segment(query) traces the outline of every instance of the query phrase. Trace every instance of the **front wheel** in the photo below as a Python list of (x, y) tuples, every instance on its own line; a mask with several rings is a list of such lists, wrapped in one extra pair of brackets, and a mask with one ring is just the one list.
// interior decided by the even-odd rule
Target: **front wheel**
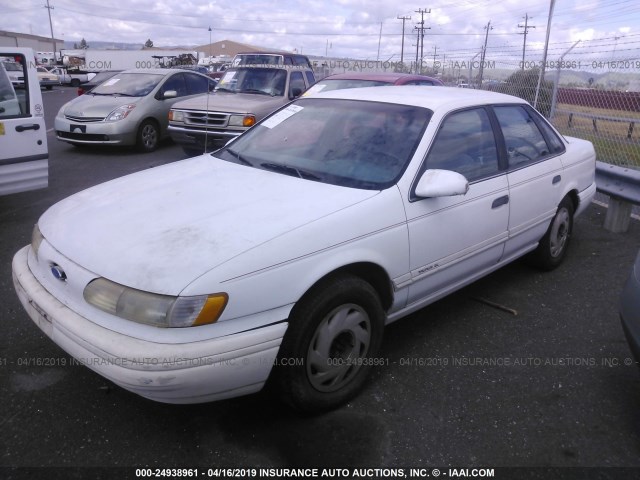
[(289, 320), (289, 326), (280, 348), (275, 374), (276, 385), (284, 401), (297, 410), (304, 412), (317, 412), (334, 408), (353, 398), (363, 386), (382, 341), (385, 315), (376, 291), (370, 284), (358, 277), (345, 274), (326, 279), (311, 290), (294, 308)]
[(547, 231), (541, 240), (537, 248), (531, 253), (530, 258), (531, 262), (536, 266), (544, 270), (553, 270), (561, 264), (566, 254), (570, 242), (573, 226), (574, 205), (570, 198), (565, 197), (558, 207), (556, 212)]
[(152, 152), (157, 148), (159, 141), (160, 133), (157, 124), (153, 121), (149, 120), (145, 120), (139, 128), (137, 138), (137, 146), (139, 151), (144, 152)]

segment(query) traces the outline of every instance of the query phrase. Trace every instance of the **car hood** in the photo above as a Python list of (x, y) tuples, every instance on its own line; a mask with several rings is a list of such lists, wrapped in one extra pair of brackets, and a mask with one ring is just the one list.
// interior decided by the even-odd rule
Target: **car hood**
[(97, 275), (130, 287), (163, 294), (176, 295), (201, 275), (253, 248), (309, 223), (377, 195), (377, 191), (361, 190), (330, 185), (239, 165), (204, 155), (127, 176), (91, 188), (59, 202), (46, 211), (39, 221), (39, 228), (45, 238), (55, 249), (75, 263)]
[(123, 105), (135, 104), (140, 101), (143, 97), (111, 96), (101, 96), (89, 94), (90, 95), (82, 95), (77, 97), (64, 107), (63, 114), (75, 117), (105, 117), (115, 109)]
[(271, 111), (289, 102), (284, 96), (274, 96), (257, 94), (239, 93), (217, 92), (214, 94), (202, 95), (176, 103), (172, 108), (177, 109), (202, 110), (241, 113), (253, 113), (257, 110), (261, 111), (266, 110)]

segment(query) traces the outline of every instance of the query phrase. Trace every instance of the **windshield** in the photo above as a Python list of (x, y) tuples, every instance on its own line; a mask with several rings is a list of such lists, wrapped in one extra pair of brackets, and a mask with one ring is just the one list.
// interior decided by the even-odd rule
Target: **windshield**
[(389, 187), (397, 182), (407, 166), (421, 138), (431, 115), (429, 110), (418, 107), (366, 101), (306, 98), (298, 100), (264, 120), (215, 154), (219, 158), (249, 166), (268, 170), (305, 179), (349, 187), (380, 190)]
[(99, 95), (119, 95), (141, 97), (148, 95), (158, 84), (165, 76), (161, 74), (143, 73), (122, 73), (116, 75), (93, 89), (92, 93)]
[(227, 70), (219, 81), (216, 91), (229, 91), (235, 93), (255, 93), (276, 96), (283, 96), (285, 92), (287, 72), (283, 69), (269, 68), (240, 68), (231, 70)]

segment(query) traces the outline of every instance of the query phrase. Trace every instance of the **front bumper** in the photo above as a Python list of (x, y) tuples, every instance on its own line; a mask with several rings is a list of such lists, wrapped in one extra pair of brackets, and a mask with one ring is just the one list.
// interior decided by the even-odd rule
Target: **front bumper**
[(200, 150), (222, 147), (231, 140), (244, 133), (247, 129), (241, 131), (235, 130), (229, 130), (211, 129), (207, 131), (187, 128), (169, 124), (168, 131), (171, 137), (174, 142), (188, 149), (189, 148)]
[(107, 122), (101, 121), (81, 123), (75, 123), (70, 121), (64, 117), (58, 116), (55, 120), (55, 124), (56, 136), (58, 140), (71, 143), (84, 144), (136, 145), (136, 127), (133, 123), (122, 120), (118, 122)]
[(76, 360), (125, 389), (142, 396), (160, 402), (181, 404), (206, 402), (258, 392), (266, 381), (276, 358), (287, 324), (282, 322), (256, 329), (202, 341), (179, 344), (156, 343), (136, 338), (99, 326), (67, 307), (43, 287), (29, 269), (27, 260), (30, 246), (26, 246), (15, 254), (12, 265), (14, 286), (22, 304), (31, 318), (44, 333)]

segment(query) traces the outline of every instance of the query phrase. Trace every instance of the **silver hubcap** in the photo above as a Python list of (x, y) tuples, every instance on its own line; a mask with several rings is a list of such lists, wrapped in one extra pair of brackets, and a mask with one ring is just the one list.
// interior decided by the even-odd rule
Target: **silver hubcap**
[(153, 148), (157, 141), (157, 133), (155, 128), (151, 125), (145, 125), (142, 131), (142, 141), (146, 149), (147, 148)]
[(550, 238), (550, 253), (553, 258), (560, 256), (564, 250), (569, 237), (570, 219), (570, 215), (566, 208), (563, 208), (558, 211), (553, 223)]
[(332, 311), (322, 320), (315, 333), (310, 344), (307, 356), (307, 371), (308, 377), (313, 387), (322, 392), (330, 392), (338, 390), (350, 382), (358, 372), (368, 351), (371, 340), (371, 323), (368, 315), (362, 307), (354, 304), (346, 304), (338, 307)]

